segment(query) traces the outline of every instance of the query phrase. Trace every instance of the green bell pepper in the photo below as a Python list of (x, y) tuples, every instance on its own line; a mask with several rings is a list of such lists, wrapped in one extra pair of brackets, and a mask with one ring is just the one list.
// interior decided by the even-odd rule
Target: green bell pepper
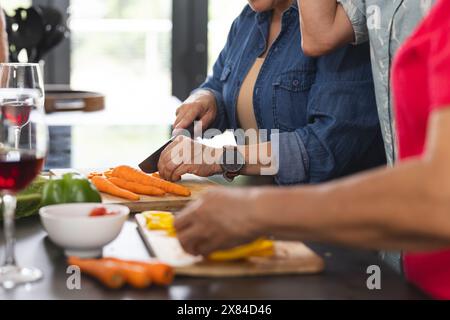
[[(42, 192), (47, 181), (48, 180), (42, 177), (38, 177), (28, 188), (21, 192), (17, 195), (17, 199), (16, 218), (19, 219), (28, 217), (37, 214), (41, 206)], [(0, 220), (2, 220), (2, 214), (0, 214)]]
[(81, 176), (74, 174), (66, 174), (59, 178), (49, 180), (44, 187), (42, 199), (42, 205), (45, 206), (57, 204), (74, 203), (101, 203), (102, 201), (101, 196), (97, 189), (92, 185), (90, 181)]

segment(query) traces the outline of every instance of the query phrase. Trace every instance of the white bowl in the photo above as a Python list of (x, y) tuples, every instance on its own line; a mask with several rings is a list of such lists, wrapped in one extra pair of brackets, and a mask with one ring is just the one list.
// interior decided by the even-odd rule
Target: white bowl
[[(117, 238), (129, 216), (130, 211), (127, 207), (119, 205), (85, 204), (64, 204), (44, 207), (40, 209), (40, 213), (41, 221), (51, 240), (56, 244), (65, 249), (66, 256), (76, 256), (82, 258), (92, 258), (101, 257), (103, 247)], [(97, 217), (90, 217), (89, 215), (93, 209), (99, 207), (105, 207), (108, 211), (118, 213), (114, 215)]]

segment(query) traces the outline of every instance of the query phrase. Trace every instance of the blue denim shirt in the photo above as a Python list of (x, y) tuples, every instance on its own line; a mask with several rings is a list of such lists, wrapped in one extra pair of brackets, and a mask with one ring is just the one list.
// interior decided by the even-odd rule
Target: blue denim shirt
[[(279, 129), (278, 137), (272, 134), (271, 141), (279, 141), (279, 154), (274, 155), (279, 161), (280, 168), (276, 179), (279, 184), (286, 185), (305, 183), (318, 183), (386, 163), (375, 99), (368, 44), (357, 46), (347, 46), (329, 55), (315, 59), (304, 55), (301, 48), (301, 38), (298, 9), (297, 5), (293, 5), (283, 14), (281, 33), (270, 49), (261, 70), (255, 86), (254, 95), (254, 111), (259, 129)], [(215, 96), (219, 111), (213, 127), (223, 130), (238, 128), (237, 109), (237, 101), (242, 83), (256, 59), (265, 51), (270, 27), (271, 12), (256, 13), (247, 5), (240, 16), (234, 21), (225, 46), (214, 66), (213, 73), (201, 87), (212, 92)]]

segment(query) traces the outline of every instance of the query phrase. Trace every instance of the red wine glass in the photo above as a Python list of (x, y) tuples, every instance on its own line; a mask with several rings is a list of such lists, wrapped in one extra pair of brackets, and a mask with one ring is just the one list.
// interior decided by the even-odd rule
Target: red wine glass
[(0, 285), (7, 289), (11, 289), (20, 284), (24, 284), (36, 281), (42, 278), (42, 272), (35, 268), (26, 268), (17, 266), (14, 246), (15, 242), (15, 220), (16, 198), (17, 193), (26, 188), (37, 176), (41, 172), (48, 148), (48, 130), (44, 120), (44, 91), (39, 64), (10, 64), (0, 64), (0, 192), (3, 211), (3, 218), (5, 241), (5, 258), (4, 263), (0, 270)]

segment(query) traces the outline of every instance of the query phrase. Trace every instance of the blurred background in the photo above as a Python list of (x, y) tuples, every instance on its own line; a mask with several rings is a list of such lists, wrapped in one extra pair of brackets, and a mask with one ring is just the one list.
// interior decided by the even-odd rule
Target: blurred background
[(225, 43), (230, 26), (246, 4), (246, 0), (12, 0), (0, 1), (8, 16), (13, 16), (17, 7), (27, 8), (31, 6), (51, 6), (64, 14), (70, 32), (67, 38), (45, 57), (45, 78), (48, 89), (51, 85), (68, 86), (72, 89), (99, 92), (106, 97), (105, 111), (92, 113), (64, 112), (49, 114), (48, 119), (51, 129), (54, 152), (47, 162), (47, 167), (59, 167), (63, 164), (79, 168), (102, 167), (119, 163), (133, 164), (149, 155), (169, 134), (169, 125), (173, 121), (175, 110), (191, 91), (204, 81)]
[[(104, 93), (108, 99), (108, 108), (122, 108), (125, 103), (128, 108), (141, 108), (143, 92), (153, 105), (166, 101), (168, 96), (174, 95), (183, 100), (190, 91), (203, 81), (221, 50), (232, 22), (246, 4), (246, 0), (80, 0), (8, 0), (1, 3), (9, 15), (18, 7), (26, 8), (32, 5), (40, 5), (53, 6), (68, 14), (68, 25), (71, 31), (70, 38), (46, 58), (46, 81), (51, 84), (70, 84), (72, 88), (79, 90), (92, 90)], [(122, 94), (125, 89), (127, 94)]]

